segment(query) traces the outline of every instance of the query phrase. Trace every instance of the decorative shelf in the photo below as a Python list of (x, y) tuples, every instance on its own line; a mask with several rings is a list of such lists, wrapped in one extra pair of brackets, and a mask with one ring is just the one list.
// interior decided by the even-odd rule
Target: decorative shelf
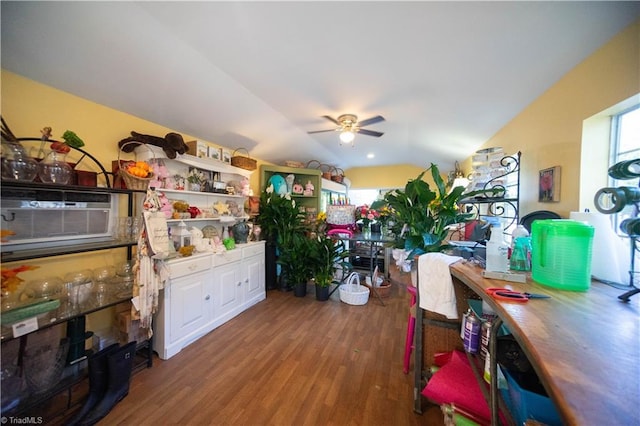
[(168, 161), (177, 161), (186, 165), (207, 170), (221, 173), (241, 175), (248, 178), (252, 175), (253, 171), (246, 170), (221, 161), (208, 158), (201, 158), (188, 154), (177, 154), (176, 159), (169, 159), (161, 148), (150, 145), (145, 145), (145, 149), (141, 149), (135, 148), (136, 158), (139, 160), (143, 160), (147, 161), (155, 159), (162, 159)]

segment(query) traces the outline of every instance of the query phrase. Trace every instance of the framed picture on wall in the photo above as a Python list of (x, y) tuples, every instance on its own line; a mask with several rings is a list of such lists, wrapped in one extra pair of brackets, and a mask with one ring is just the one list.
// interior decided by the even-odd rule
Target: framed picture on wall
[(539, 171), (539, 202), (556, 202), (560, 201), (560, 166), (555, 166), (550, 168), (544, 169)]
[(221, 160), (225, 163), (230, 164), (231, 162), (231, 158), (232, 154), (230, 150), (224, 149), (222, 149), (222, 156)]

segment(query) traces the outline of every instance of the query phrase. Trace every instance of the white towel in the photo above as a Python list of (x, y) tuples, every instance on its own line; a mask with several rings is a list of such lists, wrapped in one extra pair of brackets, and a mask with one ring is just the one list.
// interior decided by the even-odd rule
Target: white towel
[(458, 315), (456, 307), (456, 298), (452, 281), (449, 269), (449, 265), (463, 258), (460, 257), (447, 255), (442, 253), (427, 253), (419, 256), (418, 260), (419, 304), (420, 308), (444, 315), (449, 319), (458, 319)]

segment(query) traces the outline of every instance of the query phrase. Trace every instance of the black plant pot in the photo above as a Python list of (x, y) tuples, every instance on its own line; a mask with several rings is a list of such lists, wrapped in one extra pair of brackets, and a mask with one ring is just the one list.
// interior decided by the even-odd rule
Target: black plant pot
[(293, 286), (294, 297), (305, 297), (307, 292), (307, 284), (305, 283), (298, 283)]
[(323, 286), (315, 285), (315, 292), (316, 300), (321, 301), (327, 301), (329, 298), (329, 286)]
[(377, 233), (377, 234), (381, 233), (381, 224), (379, 223), (372, 223), (370, 226), (371, 232), (373, 233)]
[(276, 243), (271, 241), (267, 241), (265, 247), (265, 285), (267, 290), (270, 290), (278, 288), (277, 265), (276, 261), (277, 259), (277, 247)]

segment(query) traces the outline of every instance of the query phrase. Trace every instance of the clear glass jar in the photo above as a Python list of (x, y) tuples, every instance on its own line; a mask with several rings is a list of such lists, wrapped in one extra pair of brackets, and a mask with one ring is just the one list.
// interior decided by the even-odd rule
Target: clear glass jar
[(38, 175), (42, 182), (62, 184), (63, 185), (67, 184), (71, 181), (73, 170), (69, 164), (65, 160), (65, 155), (52, 150), (38, 165)]
[(38, 167), (37, 161), (28, 155), (22, 145), (18, 142), (11, 142), (3, 140), (1, 153), (2, 163), (2, 179), (11, 179), (21, 181), (33, 181), (37, 175)]

